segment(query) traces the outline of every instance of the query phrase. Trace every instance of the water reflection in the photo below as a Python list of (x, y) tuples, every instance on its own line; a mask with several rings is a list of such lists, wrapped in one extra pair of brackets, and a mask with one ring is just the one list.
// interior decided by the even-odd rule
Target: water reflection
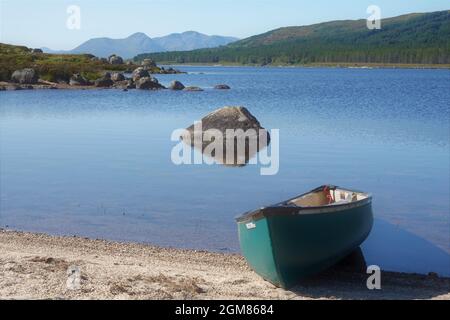
[(247, 139), (243, 144), (245, 144), (244, 148), (240, 150), (236, 147), (232, 152), (228, 152), (226, 148), (226, 143), (222, 142), (218, 145), (222, 145), (225, 152), (219, 152), (219, 153), (214, 150), (210, 152), (211, 148), (193, 146), (193, 150), (200, 153), (207, 159), (208, 163), (214, 163), (222, 165), (228, 167), (243, 167), (247, 165), (251, 162), (253, 163), (256, 159), (257, 154), (262, 151), (266, 151), (265, 149), (270, 145), (270, 141), (267, 143), (258, 146), (258, 148), (249, 148), (249, 143)]

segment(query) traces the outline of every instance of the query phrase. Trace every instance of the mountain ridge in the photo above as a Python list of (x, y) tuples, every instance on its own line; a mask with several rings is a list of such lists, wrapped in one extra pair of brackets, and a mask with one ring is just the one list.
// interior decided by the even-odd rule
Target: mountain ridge
[(213, 35), (208, 35), (193, 31), (187, 31), (180, 33), (173, 33), (166, 36), (151, 38), (142, 32), (136, 32), (125, 38), (114, 39), (107, 37), (99, 37), (90, 39), (71, 50), (55, 50), (45, 47), (41, 48), (45, 53), (68, 54), (83, 54), (81, 53), (93, 54), (100, 57), (107, 57), (112, 54), (116, 54), (128, 59), (142, 53), (162, 52), (167, 51), (191, 50), (203, 48), (210, 48), (228, 44), (238, 40), (238, 38), (232, 37)]

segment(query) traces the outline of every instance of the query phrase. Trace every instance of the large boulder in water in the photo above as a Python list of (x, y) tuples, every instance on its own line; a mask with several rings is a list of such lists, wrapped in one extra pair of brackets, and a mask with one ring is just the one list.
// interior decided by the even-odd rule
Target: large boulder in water
[(14, 71), (11, 77), (11, 81), (16, 83), (27, 84), (33, 84), (37, 83), (38, 79), (38, 76), (34, 69), (30, 68), (27, 68), (23, 69)]
[[(218, 131), (222, 134), (223, 140), (223, 159), (217, 159), (214, 154), (212, 156), (221, 163), (233, 166), (238, 165), (244, 165), (259, 151), (267, 146), (270, 142), (270, 136), (267, 130), (263, 128), (257, 119), (244, 107), (235, 107), (231, 106), (224, 107), (210, 113), (201, 119), (200, 123), (194, 124), (186, 129), (186, 133), (181, 137), (185, 142), (189, 141), (192, 146), (197, 147), (202, 146), (202, 152), (204, 152), (206, 147), (212, 142), (204, 137), (205, 133), (210, 130)], [(234, 150), (234, 159), (230, 161), (226, 161), (227, 144), (232, 139)], [(245, 148), (239, 151), (239, 139)], [(202, 143), (195, 144), (196, 139), (201, 139)], [(201, 131), (197, 130), (201, 122)]]

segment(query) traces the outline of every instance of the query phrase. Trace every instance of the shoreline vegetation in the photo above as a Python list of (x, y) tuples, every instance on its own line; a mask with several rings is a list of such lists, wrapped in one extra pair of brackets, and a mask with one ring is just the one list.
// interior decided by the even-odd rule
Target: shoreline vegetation
[[(342, 265), (305, 281), (290, 290), (284, 290), (276, 287), (262, 279), (248, 267), (243, 257), (238, 254), (215, 253), (204, 251), (167, 248), (137, 243), (125, 243), (76, 237), (65, 237), (0, 229), (0, 299), (290, 299), (435, 299), (446, 300), (450, 299), (450, 278), (442, 278), (434, 274), (424, 275), (389, 272), (382, 272), (382, 290), (368, 290), (366, 286), (368, 275), (364, 272), (352, 270), (351, 265)], [(68, 273), (74, 266), (80, 270), (80, 286), (78, 290), (70, 290), (67, 285)]]
[(0, 43), (0, 90), (43, 89), (78, 89), (101, 88), (136, 89), (155, 90), (164, 88), (153, 75), (158, 74), (178, 74), (183, 72), (170, 68), (159, 67), (152, 59), (145, 59), (138, 64), (130, 60), (126, 61), (121, 57), (113, 54), (106, 58), (100, 58), (90, 54), (53, 54), (43, 53), (41, 49), (33, 49), (22, 46), (17, 46)]

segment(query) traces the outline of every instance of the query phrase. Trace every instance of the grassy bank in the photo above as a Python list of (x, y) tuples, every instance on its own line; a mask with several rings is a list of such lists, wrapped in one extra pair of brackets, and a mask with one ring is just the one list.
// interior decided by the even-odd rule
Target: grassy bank
[[(98, 59), (89, 54), (73, 54), (68, 55), (64, 54), (49, 54), (37, 52), (33, 52), (33, 50), (23, 46), (17, 46), (0, 43), (0, 81), (9, 81), (13, 72), (16, 70), (26, 68), (33, 68), (38, 74), (41, 79), (54, 82), (61, 81), (68, 81), (74, 73), (79, 73), (89, 80), (94, 80), (98, 78), (106, 71), (125, 71), (137, 67), (137, 65), (119, 64), (114, 65), (104, 60)], [(156, 67), (153, 73), (157, 73), (161, 70)]]

